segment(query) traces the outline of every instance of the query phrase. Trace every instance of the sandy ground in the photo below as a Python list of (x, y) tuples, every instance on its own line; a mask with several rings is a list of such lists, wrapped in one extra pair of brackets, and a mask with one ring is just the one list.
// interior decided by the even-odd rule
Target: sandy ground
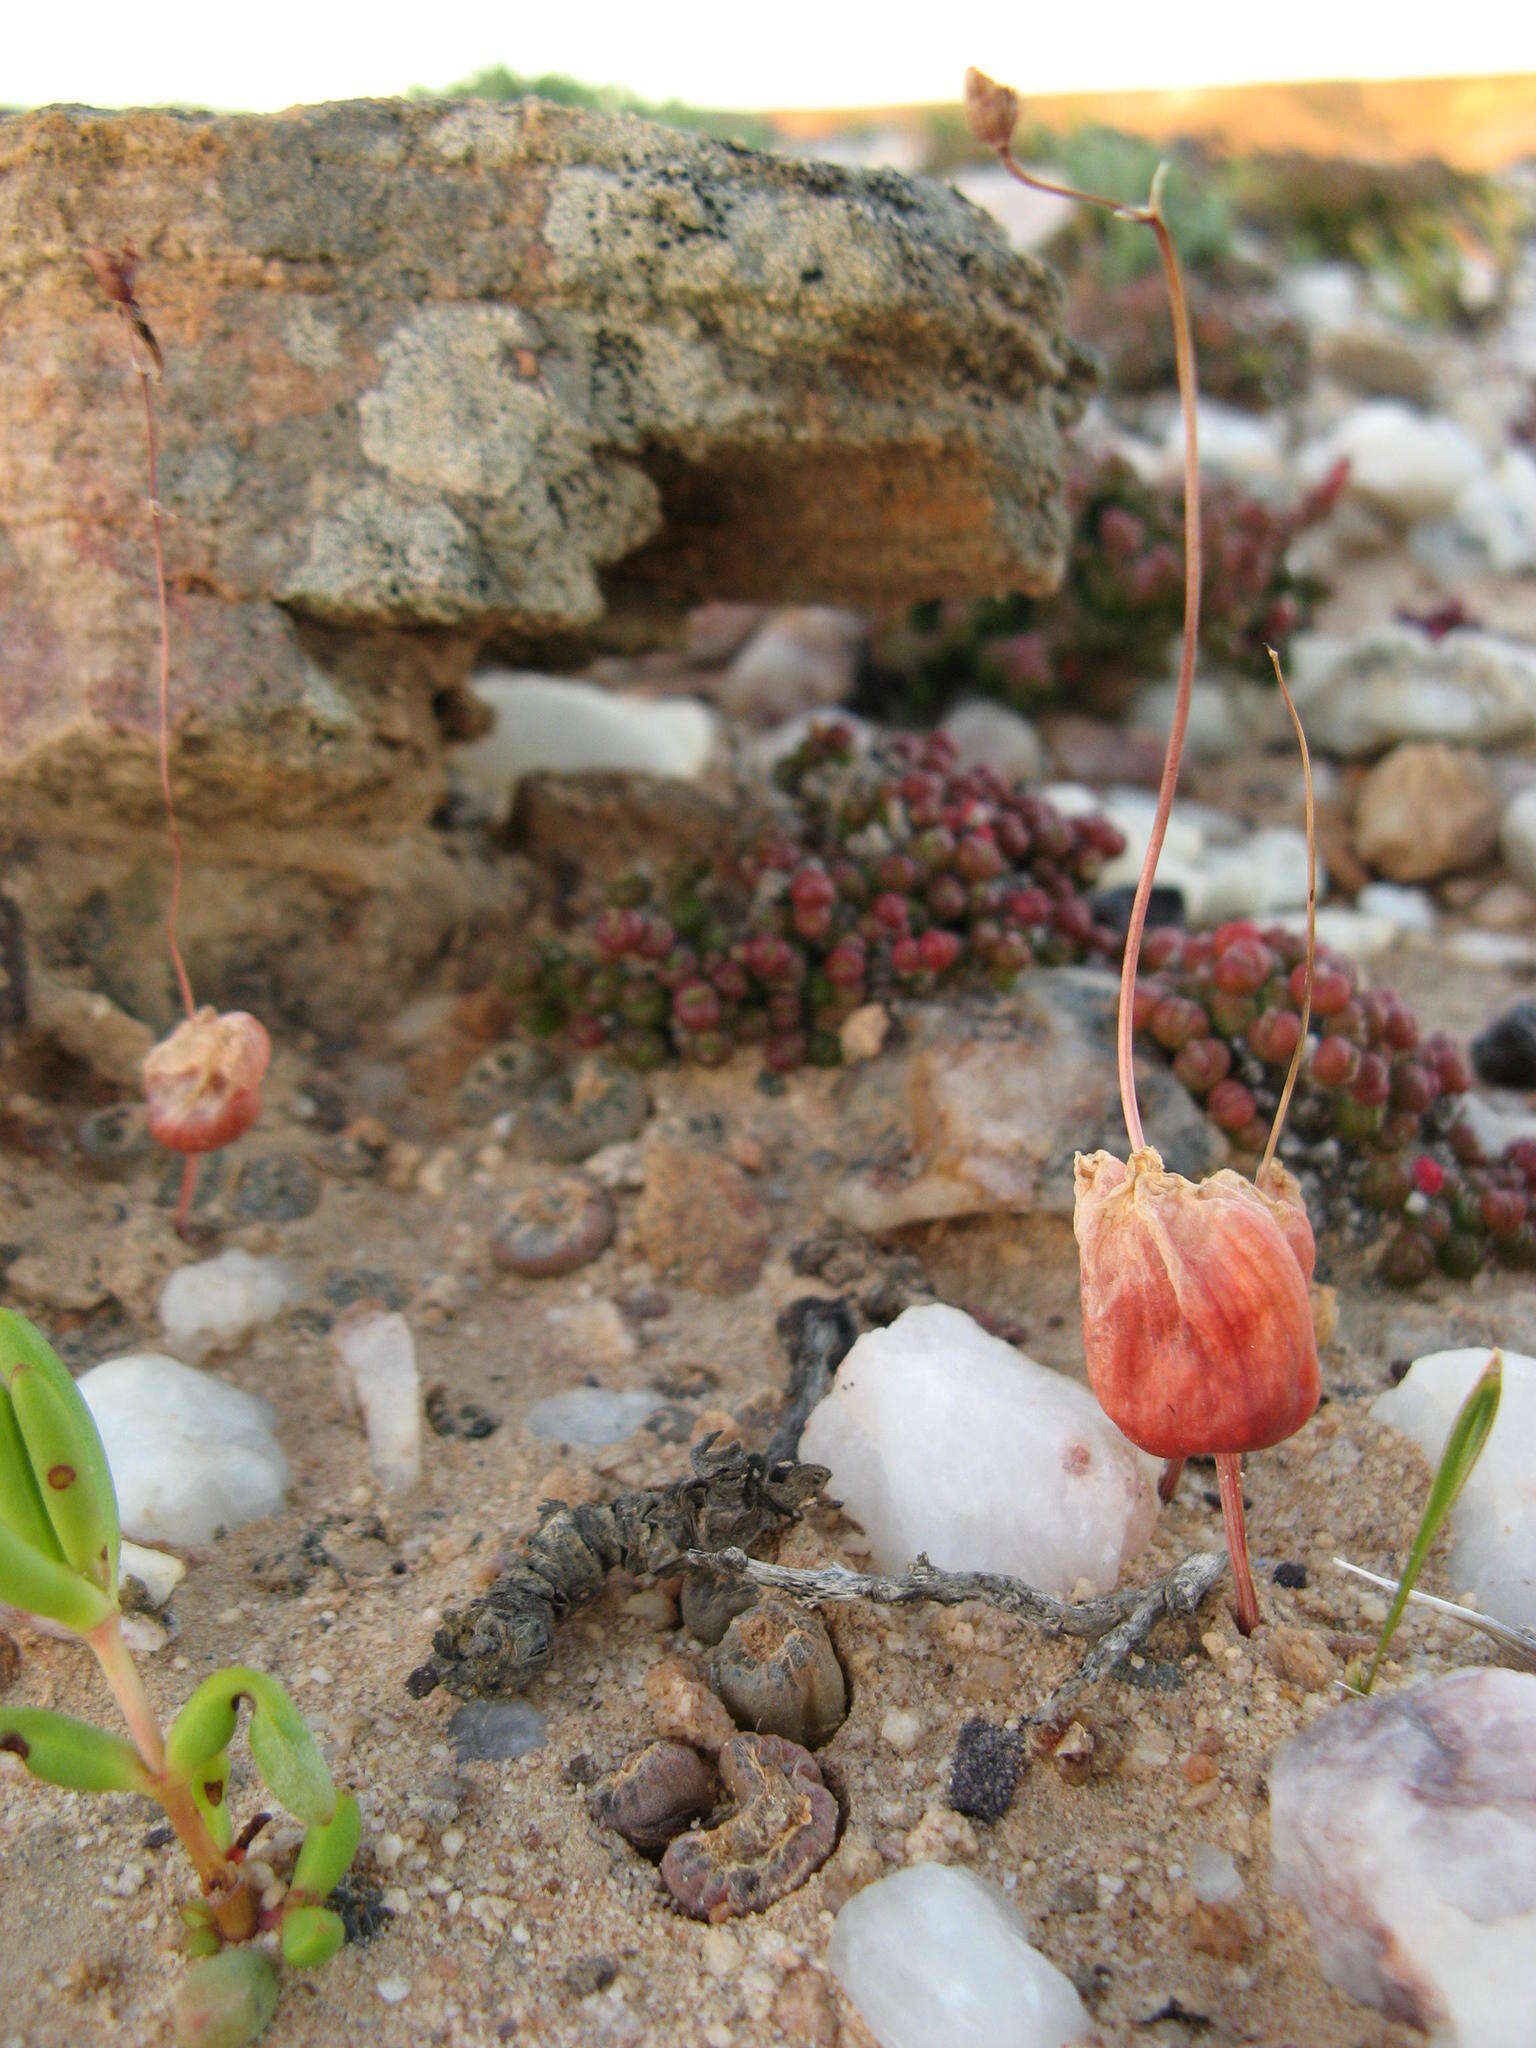
[[(286, 1512), (197, 1552), (173, 1604), (173, 1641), (144, 1664), (151, 1693), (167, 1716), (208, 1668), (236, 1659), (264, 1665), (288, 1683), (369, 1817), (360, 1876), (383, 1887), (395, 1917), (312, 1979), (288, 1978), (273, 2047), (374, 2043), (868, 2044), (866, 2032), (820, 1968), (836, 1907), (885, 1869), (931, 1856), (968, 1864), (1013, 1892), (1041, 1948), (1082, 1986), (1103, 2044), (1263, 2042), (1269, 2048), (1375, 2048), (1416, 2038), (1328, 1990), (1314, 1969), (1301, 1917), (1268, 1887), (1266, 1764), (1276, 1745), (1328, 1705), (1335, 1679), (1381, 1610), (1329, 1566), (1335, 1553), (1387, 1570), (1410, 1536), (1426, 1478), (1416, 1454), (1367, 1415), (1394, 1362), (1458, 1338), (1536, 1348), (1530, 1291), (1499, 1280), (1382, 1298), (1325, 1245), (1320, 1270), (1339, 1290), (1324, 1409), (1295, 1441), (1252, 1462), (1248, 1480), (1256, 1551), (1306, 1565), (1304, 1588), (1262, 1587), (1270, 1628), (1245, 1646), (1217, 1597), (1193, 1623), (1164, 1623), (1135, 1667), (1101, 1687), (1079, 1714), (1094, 1744), (1087, 1780), (1072, 1783), (1049, 1755), (1032, 1761), (1005, 1820), (975, 1825), (946, 1806), (947, 1765), (961, 1720), (1027, 1709), (1067, 1673), (1078, 1654), (978, 1608), (827, 1613), (852, 1692), (849, 1719), (820, 1756), (846, 1816), (838, 1851), (802, 1889), (763, 1914), (711, 1930), (678, 1916), (651, 1865), (588, 1819), (579, 1780), (620, 1761), (647, 1730), (643, 1674), (661, 1656), (690, 1649), (669, 1593), (622, 1580), (563, 1631), (553, 1664), (528, 1695), (548, 1725), (545, 1746), (514, 1763), (455, 1762), (445, 1694), (414, 1703), (402, 1687), (442, 1611), (487, 1578), (501, 1537), (530, 1525), (539, 1503), (676, 1477), (691, 1433), (726, 1414), (761, 1442), (785, 1380), (773, 1319), (788, 1299), (826, 1287), (793, 1271), (790, 1251), (821, 1230), (830, 1077), (807, 1075), (767, 1098), (747, 1056), (722, 1074), (659, 1077), (655, 1113), (692, 1142), (745, 1160), (773, 1218), (773, 1249), (750, 1292), (713, 1299), (654, 1275), (632, 1246), (633, 1195), (621, 1192), (615, 1246), (570, 1279), (526, 1283), (495, 1274), (485, 1250), (505, 1196), (545, 1170), (449, 1120), (444, 1103), (416, 1093), (391, 1122), (425, 1152), (425, 1190), (327, 1176), (319, 1209), (301, 1222), (228, 1226), (215, 1241), (283, 1253), (299, 1280), (302, 1304), (217, 1368), (276, 1402), (294, 1475)], [(167, 1993), (179, 1970), (175, 1908), (190, 1879), (180, 1852), (146, 1846), (149, 1811), (42, 1789), (0, 1771), (0, 2048), (168, 2041)], [(13, 1152), (0, 1155), (0, 1196), (12, 1269), (47, 1298), (23, 1302), (79, 1365), (157, 1342), (153, 1305), (162, 1274), (186, 1257), (153, 1199), (158, 1165), (120, 1186), (92, 1185)], [(1066, 1231), (996, 1221), (929, 1231), (865, 1255), (847, 1292), (898, 1302), (928, 1282), (949, 1299), (1007, 1317), (1048, 1363), (1075, 1367), (1074, 1259)], [(424, 1482), (403, 1502), (375, 1498), (360, 1434), (335, 1399), (327, 1329), (346, 1293), (390, 1288), (413, 1322), (424, 1381), (498, 1418), (480, 1441), (427, 1433)], [(520, 1429), (530, 1403), (586, 1379), (666, 1391), (663, 1417), (611, 1452), (565, 1453)], [(1507, 980), (1405, 952), (1399, 981), (1431, 1021), (1465, 1029), (1517, 992)], [(25, 1632), (17, 1700), (110, 1718), (109, 1701), (81, 1651)], [(280, 1057), (265, 1123), (241, 1148), (325, 1154), (329, 1141), (295, 1115), (316, 1070), (289, 1049)], [(1137, 1576), (1220, 1541), (1213, 1474), (1195, 1467)], [(559, 1311), (659, 1289), (667, 1312), (638, 1324), (634, 1357), (597, 1356)], [(1185, 1873), (1199, 1843), (1230, 1850), (1246, 1882), (1237, 1912), (1196, 1907)], [(1413, 1619), (1399, 1637), (1403, 1675), (1482, 1660), (1481, 1643)], [(858, 1561), (858, 1532), (820, 1510), (783, 1547), (786, 1559)], [(321, 1531), (327, 1556), (300, 1590), (271, 1590), (305, 1532)], [(881, 1730), (893, 1707), (917, 1717), (903, 1724), (900, 1752)], [(247, 1766), (232, 1795), (249, 1812), (256, 1796)]]

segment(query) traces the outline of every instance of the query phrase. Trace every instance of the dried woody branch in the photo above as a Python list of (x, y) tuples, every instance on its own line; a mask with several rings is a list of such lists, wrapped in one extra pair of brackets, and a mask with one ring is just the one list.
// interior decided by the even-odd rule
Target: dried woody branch
[(901, 1576), (858, 1573), (840, 1566), (793, 1568), (757, 1561), (734, 1549), (689, 1553), (689, 1565), (815, 1603), (863, 1599), (882, 1605), (934, 1604), (951, 1606), (978, 1599), (1033, 1626), (1047, 1637), (1072, 1636), (1096, 1643), (1076, 1672), (1043, 1702), (1022, 1718), (1023, 1725), (1050, 1725), (1060, 1720), (1072, 1702), (1139, 1648), (1161, 1618), (1192, 1615), (1224, 1574), (1228, 1561), (1222, 1553), (1196, 1552), (1148, 1588), (1127, 1588), (1081, 1603), (1050, 1596), (1008, 1575), (940, 1570), (922, 1556)]

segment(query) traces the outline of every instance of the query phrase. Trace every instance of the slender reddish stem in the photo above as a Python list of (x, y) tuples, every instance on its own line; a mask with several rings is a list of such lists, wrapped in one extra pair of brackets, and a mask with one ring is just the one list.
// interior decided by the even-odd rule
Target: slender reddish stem
[(1308, 869), (1306, 967), (1299, 1036), (1277, 1106), (1269, 1138), (1256, 1176), (1257, 1185), (1263, 1186), (1276, 1153), (1283, 1126), (1305, 1053), (1312, 1004), (1316, 957), (1317, 868), (1314, 784), (1309, 749), (1300, 715), (1284, 679), (1278, 654), (1272, 646), (1266, 649), (1271, 660), (1278, 685), (1296, 731), (1303, 768)]
[(1259, 1610), (1249, 1562), (1242, 1492), (1242, 1460), (1237, 1453), (1217, 1454), (1216, 1462), (1225, 1529), (1236, 1594), (1236, 1618), (1239, 1629), (1244, 1636), (1250, 1635), (1259, 1622)]
[(1162, 211), (1162, 168), (1155, 177), (1147, 205), (1131, 208), (1106, 197), (1058, 185), (1026, 172), (1006, 145), (997, 153), (1008, 172), (1025, 185), (1099, 206), (1153, 230), (1163, 268), (1172, 322), (1184, 441), (1184, 613), (1179, 672), (1172, 722), (1152, 827), (1129, 918), (1122, 966), (1117, 1035), (1117, 1064), (1120, 1096), (1132, 1153), (1143, 1149), (1146, 1142), (1135, 1091), (1133, 1032), (1134, 994), (1144, 931), (1158, 860), (1162, 851), (1178, 779), (1196, 664), (1201, 603), (1203, 558), (1199, 473), (1196, 366), (1187, 296), (1176, 251)]
[(176, 1233), (185, 1239), (188, 1233), (198, 1174), (199, 1155), (189, 1154), (184, 1157), (183, 1171), (173, 1223)]
[(1169, 1504), (1176, 1496), (1185, 1462), (1184, 1457), (1166, 1459), (1159, 1477), (1158, 1490), (1159, 1500), (1165, 1505)]
[(160, 1726), (135, 1664), (122, 1635), (119, 1615), (114, 1613), (86, 1636), (122, 1713), (139, 1756), (154, 1783), (153, 1790), (194, 1865), (205, 1890), (213, 1890), (228, 1877), (228, 1861), (212, 1837), (185, 1781), (167, 1768), (165, 1749)]
[(134, 340), (131, 315), (126, 307), (122, 310), (129, 337), (130, 358), (141, 385), (145, 418), (149, 498), (156, 575), (160, 639), (159, 697), (159, 769), (172, 852), (172, 876), (167, 918), (168, 946), (187, 1017), (194, 1015), (195, 1005), (190, 981), (179, 945), (178, 924), (183, 875), (183, 849), (172, 789), (170, 761), (170, 645), (162, 511), (158, 488), (158, 436), (152, 395), (150, 367), (142, 360)]

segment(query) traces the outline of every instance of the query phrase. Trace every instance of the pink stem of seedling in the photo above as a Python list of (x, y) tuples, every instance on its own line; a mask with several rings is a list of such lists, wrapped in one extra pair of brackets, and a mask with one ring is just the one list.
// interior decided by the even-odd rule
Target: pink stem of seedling
[(112, 1691), (144, 1767), (155, 1782), (155, 1793), (194, 1865), (205, 1891), (218, 1890), (228, 1879), (229, 1861), (217, 1846), (183, 1779), (168, 1770), (161, 1728), (122, 1633), (120, 1616), (115, 1612), (88, 1633), (86, 1638)]

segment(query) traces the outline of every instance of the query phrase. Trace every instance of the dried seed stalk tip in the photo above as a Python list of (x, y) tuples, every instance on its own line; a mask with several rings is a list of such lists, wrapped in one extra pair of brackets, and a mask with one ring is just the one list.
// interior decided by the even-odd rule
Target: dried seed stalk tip
[(1003, 149), (1008, 146), (1018, 122), (1019, 100), (1016, 92), (992, 79), (974, 66), (966, 71), (964, 90), (964, 108), (967, 127), (974, 138), (988, 148)]

